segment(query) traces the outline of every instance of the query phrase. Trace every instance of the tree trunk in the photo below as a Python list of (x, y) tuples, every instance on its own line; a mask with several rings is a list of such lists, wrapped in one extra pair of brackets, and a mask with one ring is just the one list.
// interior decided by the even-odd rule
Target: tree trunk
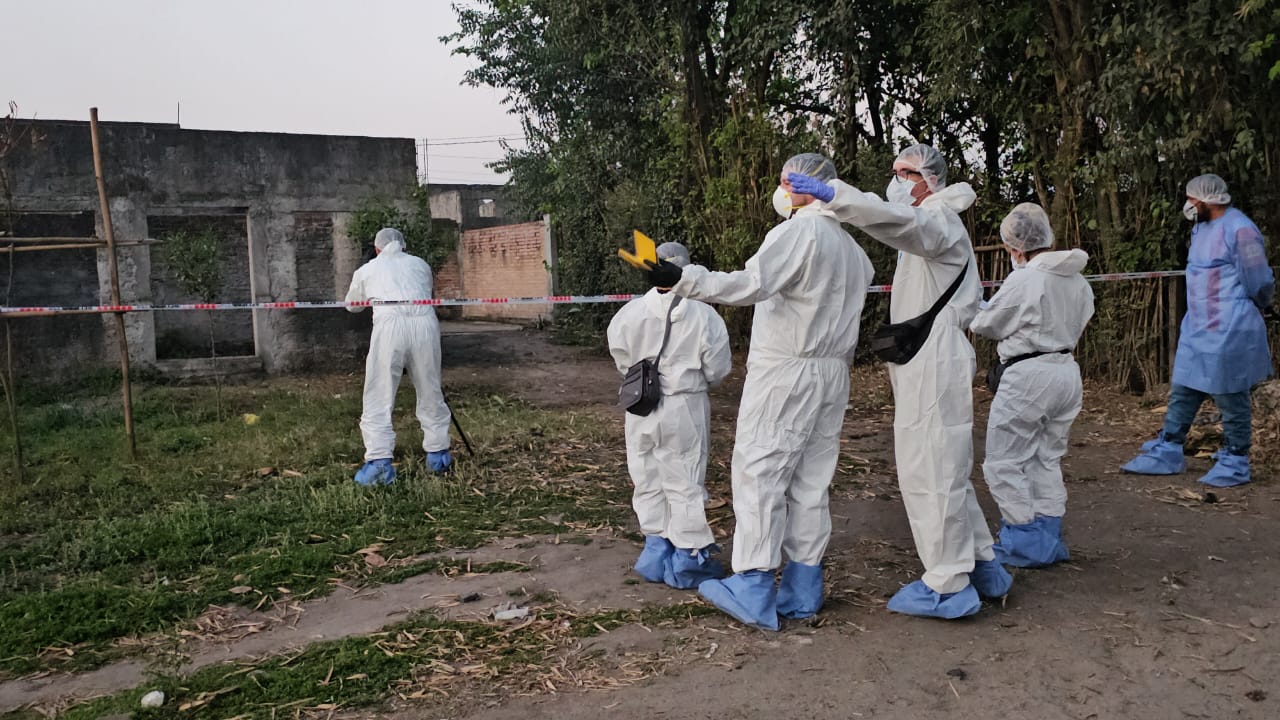
[(983, 146), (984, 152), (985, 175), (984, 196), (989, 204), (993, 207), (999, 206), (1001, 199), (1001, 172), (1000, 163), (1002, 127), (1000, 118), (991, 113), (986, 113), (983, 117), (983, 124), (980, 133), (980, 140)]

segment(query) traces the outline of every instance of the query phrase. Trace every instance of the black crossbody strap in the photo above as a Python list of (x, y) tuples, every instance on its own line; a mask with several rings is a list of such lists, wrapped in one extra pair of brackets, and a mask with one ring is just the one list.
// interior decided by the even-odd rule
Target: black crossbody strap
[(681, 296), (676, 295), (673, 299), (666, 316), (663, 339), (658, 353), (653, 362), (654, 369), (656, 374), (659, 365), (659, 361), (661, 356), (664, 351), (668, 341), (672, 322), (672, 314), (675, 308), (682, 300)]
[(961, 272), (958, 276), (937, 300), (928, 312), (928, 316), (936, 316), (954, 296), (963, 280), (966, 276), (971, 263), (967, 261)]

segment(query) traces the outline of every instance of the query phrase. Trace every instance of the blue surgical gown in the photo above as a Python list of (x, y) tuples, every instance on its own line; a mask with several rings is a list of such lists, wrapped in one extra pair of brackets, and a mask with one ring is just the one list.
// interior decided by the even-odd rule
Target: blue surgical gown
[(1267, 260), (1263, 237), (1254, 223), (1238, 209), (1229, 208), (1223, 217), (1197, 225), (1193, 231), (1187, 269), (1187, 312), (1183, 320), (1173, 371), (1173, 383), (1211, 394), (1225, 394), (1246, 391), (1272, 374), (1266, 327), (1260, 309), (1271, 305), (1275, 281)]

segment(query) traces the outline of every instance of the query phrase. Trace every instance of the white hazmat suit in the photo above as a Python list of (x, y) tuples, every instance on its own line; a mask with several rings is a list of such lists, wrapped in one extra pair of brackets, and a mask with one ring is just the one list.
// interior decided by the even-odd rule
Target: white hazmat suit
[(1072, 355), (1061, 351), (1074, 349), (1094, 310), (1093, 292), (1081, 273), (1089, 257), (1081, 250), (1037, 253), (1023, 269), (1013, 271), (984, 309), (980, 310), (970, 326), (974, 333), (999, 340), (998, 352), (1002, 361), (1034, 353), (1048, 353), (1008, 365), (990, 408), (984, 475), (1006, 523), (1016, 525), (1029, 524), (1038, 516), (1062, 518), (1066, 509), (1066, 494), (1060, 463), (1068, 448), (1069, 431), (1082, 406), (1081, 372)]
[(777, 569), (784, 551), (791, 561), (818, 567), (831, 534), (828, 491), (837, 463), (841, 428), (849, 397), (849, 368), (857, 342), (861, 312), (873, 270), (867, 255), (819, 201), (796, 210), (792, 218), (770, 230), (758, 251), (740, 272), (713, 272), (696, 265), (687, 267), (673, 291), (683, 296), (728, 305), (755, 306), (746, 377), (738, 417), (732, 464), (733, 505), (736, 518), (732, 564), (735, 572)]
[[(698, 301), (682, 300), (671, 313), (671, 330), (658, 364), (662, 400), (647, 417), (626, 413), (625, 424), (628, 469), (634, 485), (633, 504), (643, 534), (667, 538), (677, 549), (701, 549), (715, 542), (706, 519), (704, 482), (709, 446), (710, 405), (707, 393), (728, 375), (732, 361), (725, 323), (712, 307)], [(667, 314), (676, 295), (652, 290), (627, 304), (613, 317), (607, 332), (610, 351), (619, 372), (624, 375), (635, 363), (657, 356), (663, 337)]]
[[(362, 413), (360, 424), (368, 461), (391, 458), (395, 448), (395, 434), (392, 423), (392, 413), (399, 381), (407, 368), (416, 391), (416, 413), (424, 434), (423, 449), (429, 453), (438, 453), (450, 447), (449, 426), (451, 418), (441, 390), (440, 331), (434, 307), (401, 305), (397, 306), (374, 306), (372, 338), (367, 358)], [(425, 261), (407, 253), (401, 232), (384, 228), (378, 234), (374, 245), (381, 250), (376, 257), (356, 270), (346, 297), (347, 302), (429, 299), (432, 294), (432, 270)], [(349, 311), (358, 312), (364, 308), (354, 307)]]
[(917, 354), (908, 363), (887, 365), (895, 399), (894, 436), (899, 485), (917, 549), (925, 571), (922, 580), (929, 589), (943, 596), (968, 588), (976, 560), (994, 560), (993, 541), (970, 480), (973, 461), (972, 381), (977, 367), (974, 352), (965, 332), (981, 301), (981, 285), (969, 237), (959, 213), (971, 206), (977, 196), (967, 183), (939, 187), (917, 206), (885, 200), (836, 180), (831, 182), (835, 198), (826, 206), (840, 220), (856, 226), (876, 240), (899, 250), (890, 299), (890, 322), (898, 323), (924, 314), (963, 271), (967, 274), (955, 293), (935, 319), (930, 334)]

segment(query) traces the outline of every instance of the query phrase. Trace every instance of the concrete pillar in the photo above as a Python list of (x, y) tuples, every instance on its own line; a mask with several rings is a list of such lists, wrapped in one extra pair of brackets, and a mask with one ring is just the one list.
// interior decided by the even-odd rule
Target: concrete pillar
[[(116, 248), (121, 302), (127, 304), (152, 303), (150, 245), (128, 245)], [(114, 239), (117, 244), (140, 243), (147, 239), (147, 220), (145, 204), (137, 202), (131, 197), (116, 197), (109, 200)], [(125, 328), (131, 361), (141, 366), (154, 366), (156, 359), (154, 313), (131, 313), (125, 316)], [(100, 304), (111, 303), (110, 264), (108, 250), (100, 249), (97, 253)], [(102, 349), (103, 357), (114, 357), (116, 353), (115, 321), (108, 315), (103, 315), (105, 345)], [(106, 237), (101, 213), (95, 213), (95, 232), (99, 238)]]
[(334, 299), (344, 299), (355, 270), (361, 265), (362, 253), (358, 242), (348, 235), (348, 225), (354, 213), (348, 212), (335, 212), (333, 216), (333, 243)]

